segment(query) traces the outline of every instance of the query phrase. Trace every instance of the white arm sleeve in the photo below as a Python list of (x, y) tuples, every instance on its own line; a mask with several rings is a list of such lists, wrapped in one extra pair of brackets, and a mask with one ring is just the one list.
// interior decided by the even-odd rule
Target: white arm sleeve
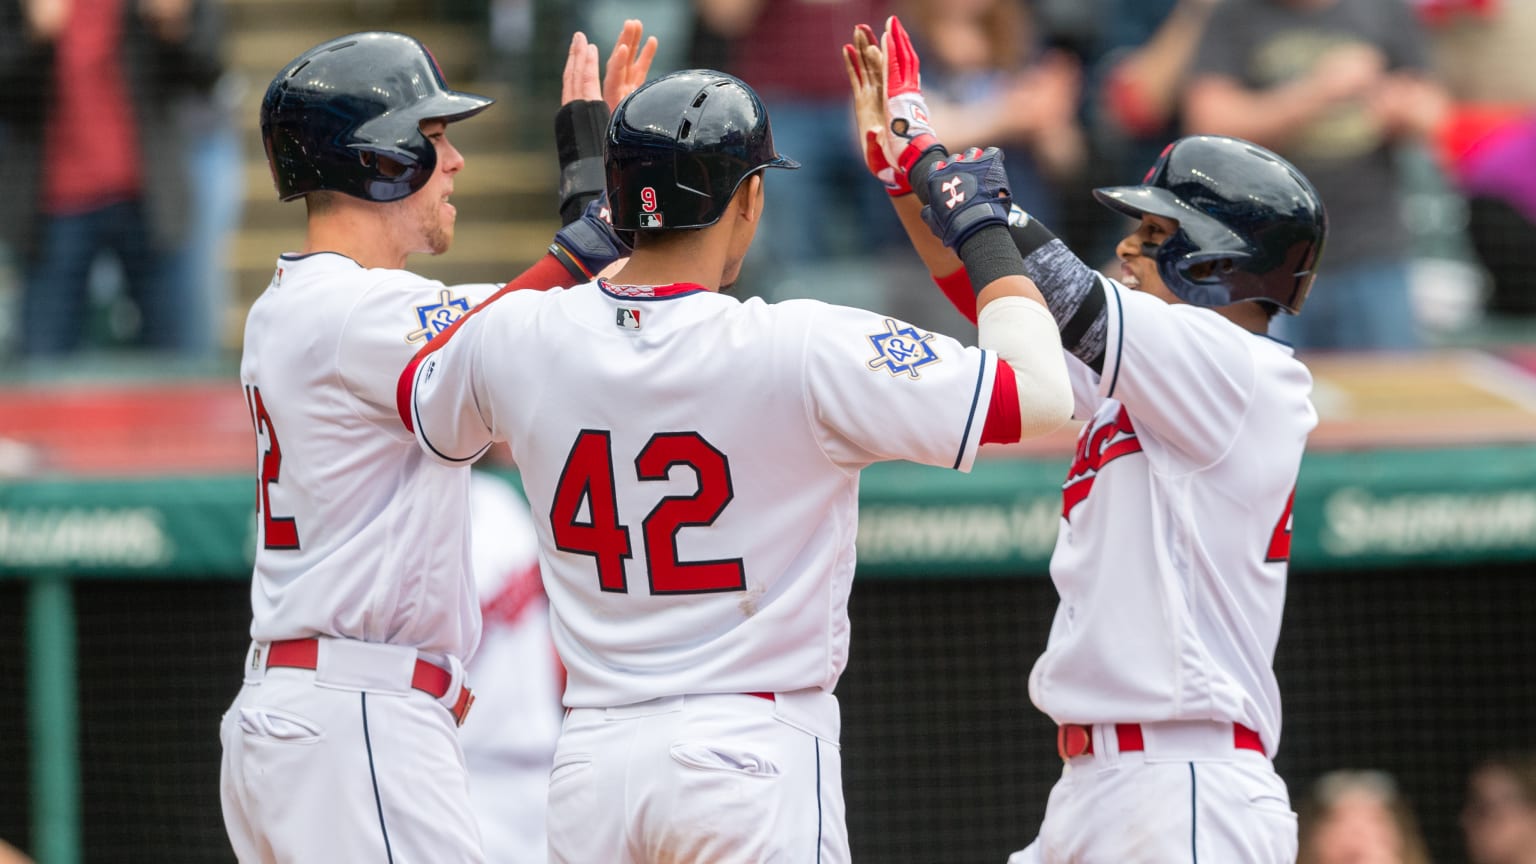
[(439, 348), (419, 360), (414, 371), (410, 401), (411, 425), (419, 443), (428, 454), (447, 464), (462, 464), (479, 458), (493, 444), (494, 428), (484, 410), (488, 403), (483, 382), (483, 366), (480, 347), (484, 330), (496, 310), (488, 308), (469, 316)]
[(1000, 297), (987, 304), (978, 314), (978, 346), (996, 352), (1013, 370), (1017, 384), (1022, 437), (1026, 438), (1046, 434), (1060, 427), (1072, 416), (1074, 401), (1059, 333), (1055, 320), (1043, 305), (1024, 297)]

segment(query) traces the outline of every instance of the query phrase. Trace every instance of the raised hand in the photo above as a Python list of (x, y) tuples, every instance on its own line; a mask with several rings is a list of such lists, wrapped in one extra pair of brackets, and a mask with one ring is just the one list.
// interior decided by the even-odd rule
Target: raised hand
[(624, 97), (644, 83), (658, 47), (658, 39), (654, 36), (648, 37), (642, 48), (643, 24), (637, 19), (627, 19), (608, 58), (603, 79), (601, 96), (612, 111)]
[(896, 166), (900, 171), (909, 173), (915, 164), (929, 151), (942, 148), (931, 126), (930, 115), (920, 87), (919, 61), (909, 35), (895, 15), (888, 17), (886, 31), (882, 37), (881, 50), (885, 60), (884, 74), (887, 128), (891, 136), (891, 148), (894, 153)]
[(887, 143), (884, 74), (885, 61), (872, 28), (865, 24), (858, 24), (855, 30), (852, 44), (843, 45), (843, 59), (853, 96), (853, 104), (858, 134), (868, 170), (882, 182), (890, 195), (894, 197), (911, 194), (912, 190), (905, 172), (897, 169), (887, 151)]
[(567, 60), (563, 71), (561, 105), (584, 100), (599, 100), (604, 97), (598, 83), (598, 48), (589, 42), (584, 34), (578, 31), (574, 33), (569, 47)]
[(945, 246), (958, 252), (964, 241), (981, 228), (991, 224), (1008, 225), (1011, 199), (1001, 151), (993, 146), (983, 151), (975, 147), (949, 161), (937, 163), (928, 179), (929, 205), (922, 209), (922, 219)]

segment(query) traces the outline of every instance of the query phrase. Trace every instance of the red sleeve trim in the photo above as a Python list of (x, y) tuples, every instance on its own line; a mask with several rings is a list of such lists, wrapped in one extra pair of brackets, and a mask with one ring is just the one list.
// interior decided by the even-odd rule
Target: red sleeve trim
[(553, 287), (569, 287), (573, 276), (553, 253), (548, 253), (523, 272), (505, 284), (508, 289), (526, 289), (543, 290)]
[(988, 412), (982, 429), (980, 443), (1015, 443), (1021, 440), (1022, 435), (1020, 410), (1016, 376), (1008, 363), (999, 357)]
[(935, 282), (955, 308), (973, 324), (977, 323), (976, 295), (966, 269), (962, 267), (952, 273), (944, 276), (932, 276)]

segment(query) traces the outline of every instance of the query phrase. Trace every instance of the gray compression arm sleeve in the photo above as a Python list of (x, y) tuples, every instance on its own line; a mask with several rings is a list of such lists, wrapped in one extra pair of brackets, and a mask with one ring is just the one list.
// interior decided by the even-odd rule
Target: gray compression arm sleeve
[(1028, 216), (1022, 224), (1010, 224), (1010, 233), (1024, 260), (1025, 274), (1037, 284), (1060, 331), (1063, 346), (1097, 372), (1102, 372), (1107, 330), (1107, 317), (1105, 311), (1105, 291), (1100, 276), (1037, 220)]

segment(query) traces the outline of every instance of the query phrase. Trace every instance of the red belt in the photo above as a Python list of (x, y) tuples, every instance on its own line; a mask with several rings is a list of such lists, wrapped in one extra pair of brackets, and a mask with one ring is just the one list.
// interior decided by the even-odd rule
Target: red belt
[[(275, 641), (268, 645), (266, 666), (271, 667), (281, 667), (317, 670), (319, 640), (314, 638)], [(440, 700), (447, 694), (452, 684), (452, 673), (436, 665), (417, 658), (412, 677), (411, 686)], [(473, 692), (466, 686), (462, 686), (454, 705), (450, 711), (458, 725), (462, 725), (474, 700)]]
[[(1057, 754), (1064, 760), (1093, 753), (1092, 726), (1077, 724), (1062, 724), (1057, 731)], [(1114, 724), (1118, 750), (1122, 752), (1145, 751), (1143, 732), (1140, 723)], [(1267, 755), (1259, 733), (1241, 724), (1233, 724), (1233, 744), (1235, 748), (1249, 750)]]

